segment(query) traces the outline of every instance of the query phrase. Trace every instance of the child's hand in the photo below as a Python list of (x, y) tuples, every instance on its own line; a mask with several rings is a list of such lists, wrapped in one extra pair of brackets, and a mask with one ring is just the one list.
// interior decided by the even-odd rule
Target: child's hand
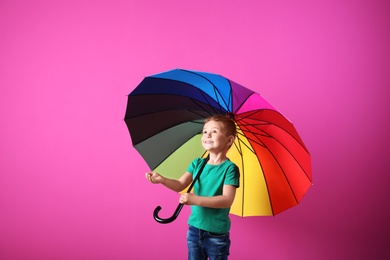
[(184, 193), (180, 196), (179, 201), (179, 203), (186, 205), (194, 205), (196, 200), (196, 195), (192, 193)]
[(155, 184), (161, 183), (163, 181), (163, 177), (157, 173), (155, 172), (149, 172), (145, 174), (146, 180), (147, 178), (149, 182)]

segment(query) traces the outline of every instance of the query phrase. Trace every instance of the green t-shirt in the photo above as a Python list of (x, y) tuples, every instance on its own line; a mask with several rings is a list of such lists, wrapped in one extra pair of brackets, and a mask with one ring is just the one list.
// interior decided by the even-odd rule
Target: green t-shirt
[[(200, 176), (200, 177), (194, 185), (194, 194), (201, 196), (213, 196), (222, 195), (224, 185), (230, 185), (239, 187), (239, 169), (234, 163), (229, 160), (227, 160), (222, 163), (217, 165), (206, 164)], [(192, 211), (188, 221), (188, 224), (200, 229), (216, 233), (227, 233), (230, 229), (230, 223), (229, 214), (230, 208), (210, 208), (192, 205)], [(204, 159), (198, 158), (193, 160), (187, 170), (192, 174), (194, 179), (203, 163)]]

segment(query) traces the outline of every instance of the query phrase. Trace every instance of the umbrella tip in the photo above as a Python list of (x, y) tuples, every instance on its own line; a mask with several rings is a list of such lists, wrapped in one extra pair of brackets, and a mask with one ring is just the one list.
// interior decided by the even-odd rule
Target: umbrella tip
[(228, 112), (227, 114), (226, 112), (226, 117), (232, 120), (236, 119), (235, 118), (234, 114), (230, 112)]

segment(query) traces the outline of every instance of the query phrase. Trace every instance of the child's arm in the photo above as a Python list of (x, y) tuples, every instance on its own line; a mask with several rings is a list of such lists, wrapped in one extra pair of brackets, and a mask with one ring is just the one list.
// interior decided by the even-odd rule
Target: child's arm
[(149, 181), (150, 182), (154, 184), (161, 184), (170, 189), (174, 191), (179, 192), (186, 188), (191, 182), (192, 180), (192, 174), (188, 172), (185, 173), (177, 180), (164, 177), (159, 174), (155, 172), (150, 172), (145, 174), (145, 176)]
[(229, 208), (232, 204), (233, 203), (236, 191), (236, 187), (231, 185), (224, 185), (223, 188), (223, 193), (222, 195), (210, 197), (198, 196), (192, 193), (186, 193), (182, 194), (179, 200), (180, 203), (187, 205), (195, 205), (204, 207), (217, 208)]

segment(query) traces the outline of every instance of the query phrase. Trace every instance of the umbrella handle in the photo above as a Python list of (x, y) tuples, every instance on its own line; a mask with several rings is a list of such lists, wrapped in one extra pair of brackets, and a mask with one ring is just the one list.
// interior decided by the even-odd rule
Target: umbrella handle
[[(158, 222), (162, 224), (165, 224), (173, 222), (178, 216), (180, 212), (184, 205), (184, 204), (179, 203), (175, 211), (172, 216), (166, 219), (163, 219), (158, 216), (159, 211), (162, 209), (160, 206), (157, 206), (154, 211), (153, 213), (154, 219)], [(195, 183), (199, 177), (200, 173), (199, 173), (193, 182), (192, 182), (187, 191), (187, 193), (189, 193), (193, 187)], [(202, 166), (202, 170), (204, 166), (207, 162)]]
[[(180, 212), (184, 205), (184, 204), (179, 203), (179, 204), (176, 209), (172, 216), (166, 219), (163, 219), (158, 216), (159, 211), (162, 209), (160, 206), (157, 206), (154, 211), (153, 215), (155, 220), (160, 223), (165, 224), (172, 222), (177, 218)], [(192, 189), (195, 183), (198, 179), (209, 159), (209, 154), (206, 158), (197, 175), (190, 185), (187, 191), (188, 194)]]
[(157, 206), (153, 213), (154, 219), (158, 222), (162, 224), (165, 224), (173, 222), (178, 216), (183, 206), (184, 205), (180, 203), (177, 207), (175, 211), (171, 217), (164, 219), (159, 217), (158, 214), (159, 212), (162, 208), (159, 206)]

